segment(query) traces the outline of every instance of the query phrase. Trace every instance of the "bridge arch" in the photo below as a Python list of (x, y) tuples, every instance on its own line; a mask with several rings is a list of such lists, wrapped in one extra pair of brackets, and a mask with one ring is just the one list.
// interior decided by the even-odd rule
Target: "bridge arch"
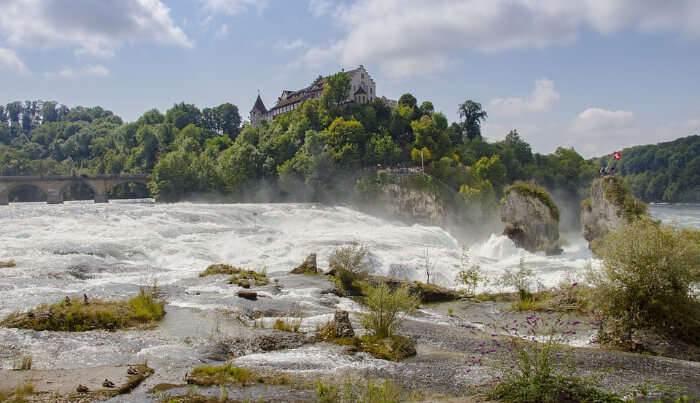
[[(21, 200), (32, 202), (43, 201), (47, 200), (47, 191), (37, 184), (31, 183), (16, 183), (6, 188), (4, 191), (0, 192), (0, 200), (7, 200), (8, 203), (18, 201), (17, 196), (31, 199), (29, 200)], [(17, 194), (19, 191), (20, 195)]]
[(69, 190), (75, 190), (79, 192), (80, 187), (87, 188), (91, 191), (92, 195), (89, 197), (81, 199), (76, 197), (74, 200), (87, 200), (94, 199), (98, 193), (97, 189), (87, 180), (81, 177), (75, 177), (77, 178), (68, 181), (60, 187), (59, 193), (61, 201), (66, 200), (66, 195)]
[(151, 193), (146, 182), (130, 180), (123, 180), (125, 181), (116, 182), (112, 184), (106, 189), (106, 193), (109, 199), (129, 199), (150, 197)]

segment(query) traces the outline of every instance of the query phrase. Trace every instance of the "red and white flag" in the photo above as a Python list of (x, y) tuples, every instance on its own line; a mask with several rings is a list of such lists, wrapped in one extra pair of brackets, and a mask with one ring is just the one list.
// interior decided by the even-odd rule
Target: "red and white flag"
[(613, 155), (613, 159), (616, 160), (620, 160), (621, 158), (621, 153), (619, 152), (614, 152)]

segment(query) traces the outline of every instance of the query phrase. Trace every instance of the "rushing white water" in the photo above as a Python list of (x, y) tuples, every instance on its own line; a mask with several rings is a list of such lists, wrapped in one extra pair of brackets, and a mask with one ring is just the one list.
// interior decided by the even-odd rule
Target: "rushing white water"
[[(430, 280), (451, 287), (461, 262), (462, 244), (442, 228), (432, 226), (408, 225), (367, 215), (345, 207), (329, 207), (311, 204), (158, 204), (151, 201), (113, 202), (106, 204), (72, 202), (57, 206), (38, 203), (20, 203), (0, 207), (0, 261), (15, 260), (17, 267), (0, 269), (0, 317), (41, 304), (82, 295), (115, 299), (134, 295), (140, 285), (149, 285), (155, 280), (169, 291), (169, 304), (174, 307), (203, 309), (207, 311), (235, 306), (237, 286), (201, 279), (197, 275), (211, 263), (226, 263), (255, 269), (265, 267), (270, 274), (286, 272), (300, 263), (311, 252), (317, 252), (320, 266), (326, 268), (330, 253), (337, 247), (355, 241), (368, 246), (371, 252), (371, 265), (374, 272), (401, 278), (425, 280), (425, 251), (436, 266)], [(188, 329), (206, 326), (200, 323), (181, 323), (163, 330), (110, 333), (68, 334), (0, 329), (0, 346), (25, 350), (37, 355), (34, 363), (36, 368), (83, 366), (108, 362), (119, 363), (143, 357), (173, 365), (179, 360), (186, 363), (197, 359), (193, 348), (182, 341)], [(591, 259), (586, 243), (579, 234), (564, 234), (569, 242), (562, 255), (553, 257), (528, 253), (518, 249), (506, 237), (494, 234), (482, 242), (468, 246), (472, 264), (478, 264), (487, 275), (496, 276), (505, 269), (517, 267), (522, 258), (546, 286), (553, 286), (566, 275), (580, 273)], [(321, 301), (319, 286), (300, 284), (277, 295), (266, 295), (273, 303), (301, 306), (317, 315), (327, 314), (328, 302)], [(651, 206), (652, 214), (664, 220), (700, 227), (700, 206)], [(349, 299), (338, 299), (332, 306), (359, 310)], [(9, 367), (9, 352), (5, 358), (0, 353), (0, 365)], [(314, 326), (308, 319), (303, 326)]]

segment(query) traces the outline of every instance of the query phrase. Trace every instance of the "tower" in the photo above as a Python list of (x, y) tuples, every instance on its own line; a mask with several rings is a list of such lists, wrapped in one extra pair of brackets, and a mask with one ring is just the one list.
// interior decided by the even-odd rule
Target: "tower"
[(252, 126), (258, 126), (263, 119), (265, 119), (267, 112), (268, 112), (261, 98), (259, 92), (253, 107), (250, 112), (250, 121)]

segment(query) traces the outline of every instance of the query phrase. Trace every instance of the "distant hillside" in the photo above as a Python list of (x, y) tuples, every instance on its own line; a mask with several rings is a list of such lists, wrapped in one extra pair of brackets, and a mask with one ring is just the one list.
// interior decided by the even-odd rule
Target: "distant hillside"
[(613, 160), (612, 154), (603, 156), (599, 159), (602, 166), (615, 166), (616, 171), (624, 176), (627, 184), (637, 197), (648, 202), (700, 202), (700, 135), (694, 135), (667, 142), (650, 145), (636, 146), (622, 150), (622, 159), (618, 161)]

